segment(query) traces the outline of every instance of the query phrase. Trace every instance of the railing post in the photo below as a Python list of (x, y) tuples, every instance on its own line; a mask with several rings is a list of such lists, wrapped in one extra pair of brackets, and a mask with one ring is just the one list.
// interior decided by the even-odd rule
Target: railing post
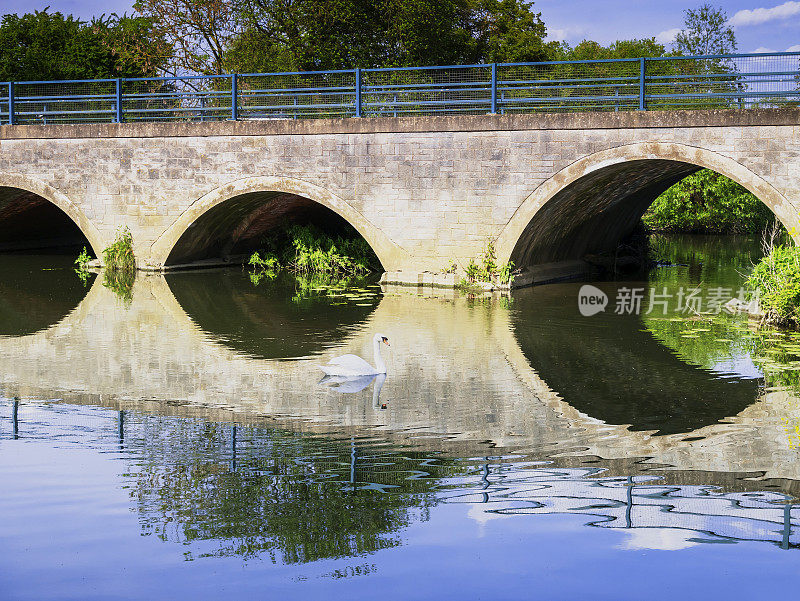
[(122, 89), (122, 82), (121, 78), (116, 78), (116, 123), (122, 123), (123, 121)]
[(237, 103), (238, 91), (238, 79), (237, 74), (232, 74), (231, 77), (231, 120), (235, 121), (238, 120), (238, 107)]
[(362, 86), (361, 77), (361, 69), (357, 68), (355, 71), (355, 117), (362, 118), (362, 97), (361, 90)]
[(496, 63), (491, 63), (491, 107), (490, 114), (497, 114), (497, 67)]
[(16, 124), (15, 110), (14, 101), (14, 82), (10, 81), (8, 85), (9, 92), (8, 93), (8, 112), (9, 124), (12, 125)]
[(645, 60), (646, 60), (643, 56), (640, 60), (639, 95), (639, 110), (646, 111), (645, 92), (645, 78), (646, 66)]

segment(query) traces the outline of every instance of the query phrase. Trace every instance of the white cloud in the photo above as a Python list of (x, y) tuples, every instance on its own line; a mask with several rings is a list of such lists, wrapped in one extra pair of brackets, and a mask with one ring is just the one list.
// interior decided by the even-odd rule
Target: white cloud
[(794, 45), (789, 47), (786, 51), (789, 52), (800, 52), (800, 44), (796, 45)]
[(661, 32), (655, 36), (656, 41), (662, 44), (669, 44), (675, 41), (677, 35), (682, 30), (679, 28), (675, 28), (667, 30)]
[(577, 38), (585, 35), (586, 31), (585, 27), (565, 27), (567, 28), (555, 29), (548, 29), (547, 34), (547, 38), (550, 40), (560, 42), (569, 39), (577, 39)]
[(735, 13), (732, 18), (728, 21), (729, 25), (736, 27), (752, 25), (759, 25), (771, 21), (787, 19), (796, 15), (800, 15), (800, 2), (796, 1), (788, 1), (772, 8), (758, 8), (750, 10), (741, 10)]
[(770, 48), (764, 47), (759, 47), (752, 51), (754, 53), (771, 53), (775, 52), (775, 50)]

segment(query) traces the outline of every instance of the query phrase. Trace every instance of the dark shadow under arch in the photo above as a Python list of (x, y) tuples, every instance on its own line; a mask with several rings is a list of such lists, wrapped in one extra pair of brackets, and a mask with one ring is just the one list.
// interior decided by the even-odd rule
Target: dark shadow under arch
[(297, 194), (267, 191), (259, 191), (237, 195), (216, 205), (198, 217), (180, 237), (167, 257), (166, 266), (186, 265), (207, 260), (239, 260), (263, 246), (263, 242), (274, 232), (287, 224), (311, 224), (332, 235), (361, 236), (346, 220), (328, 207)]
[(518, 266), (581, 258), (585, 255), (612, 251), (618, 243), (634, 231), (644, 213), (657, 197), (677, 182), (701, 169), (699, 166), (679, 161), (648, 159), (620, 163), (596, 170), (569, 184), (553, 196), (535, 215), (523, 232), (513, 250), (511, 259)]
[(23, 250), (62, 249), (73, 250), (85, 246), (92, 253), (92, 247), (87, 238), (75, 222), (60, 208), (50, 201), (35, 193), (15, 187), (0, 186), (0, 252), (18, 251)]
[(68, 255), (57, 256), (51, 255), (25, 255), (14, 256), (13, 260), (0, 256), (0, 336), (22, 336), (46, 329), (60, 322), (75, 309), (88, 292), (93, 276), (84, 285), (74, 272), (73, 258)]

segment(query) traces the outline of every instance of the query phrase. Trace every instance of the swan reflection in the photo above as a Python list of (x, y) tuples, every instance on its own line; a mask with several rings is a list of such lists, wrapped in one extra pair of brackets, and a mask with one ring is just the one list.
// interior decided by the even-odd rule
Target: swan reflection
[(326, 386), (341, 393), (356, 393), (362, 391), (375, 381), (373, 392), (373, 408), (380, 408), (380, 393), (383, 385), (386, 379), (385, 373), (371, 375), (353, 376), (325, 375), (318, 384)]

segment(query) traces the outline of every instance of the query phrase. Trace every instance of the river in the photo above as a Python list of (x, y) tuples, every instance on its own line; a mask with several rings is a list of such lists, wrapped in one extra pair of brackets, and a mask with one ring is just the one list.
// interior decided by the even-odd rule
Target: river
[[(266, 598), (401, 599), (641, 599), (770, 597), (797, 592), (800, 545), (800, 334), (764, 328), (721, 309), (728, 299), (746, 294), (739, 289), (761, 248), (747, 237), (664, 237), (657, 248), (663, 264), (638, 279), (584, 283), (564, 282), (475, 299), (454, 292), (383, 288), (370, 279), (346, 289), (281, 277), (254, 283), (245, 271), (235, 269), (138, 276), (129, 292), (105, 286), (101, 275), (79, 280), (68, 256), (0, 255), (0, 548), (0, 596), (4, 599), (245, 599)], [(339, 388), (321, 383), (320, 363), (349, 352), (372, 360), (372, 336), (385, 334), (387, 376)]]

